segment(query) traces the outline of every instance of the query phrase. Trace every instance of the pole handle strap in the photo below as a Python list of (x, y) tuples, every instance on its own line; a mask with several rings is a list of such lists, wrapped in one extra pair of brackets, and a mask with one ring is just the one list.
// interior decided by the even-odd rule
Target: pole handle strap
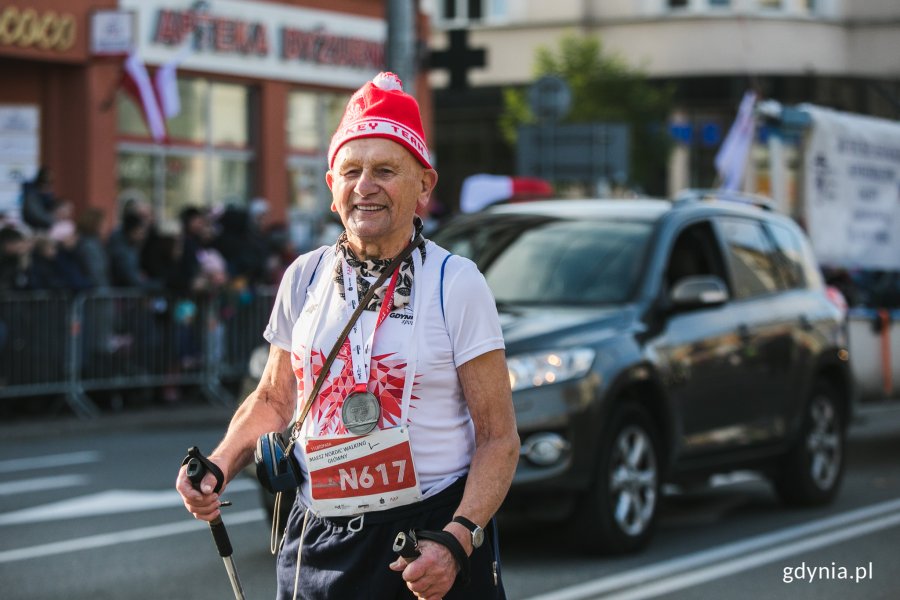
[(218, 493), (222, 488), (224, 484), (224, 475), (221, 469), (214, 463), (204, 456), (196, 446), (194, 446), (188, 449), (188, 453), (182, 462), (182, 466), (188, 465), (187, 474), (195, 489), (199, 490), (200, 483), (208, 470), (214, 475), (216, 482), (213, 492)]

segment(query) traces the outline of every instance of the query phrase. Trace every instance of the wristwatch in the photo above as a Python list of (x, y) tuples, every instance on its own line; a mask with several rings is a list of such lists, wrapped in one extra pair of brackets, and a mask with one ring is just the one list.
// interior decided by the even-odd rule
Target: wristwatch
[(459, 523), (469, 530), (471, 537), (471, 541), (473, 548), (477, 549), (477, 548), (481, 547), (484, 541), (484, 529), (465, 517), (461, 516), (457, 516), (453, 518), (453, 522)]

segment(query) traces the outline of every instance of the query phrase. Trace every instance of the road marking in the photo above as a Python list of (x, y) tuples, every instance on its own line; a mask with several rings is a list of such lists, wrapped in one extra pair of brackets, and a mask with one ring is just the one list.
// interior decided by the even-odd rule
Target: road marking
[[(181, 497), (174, 489), (153, 491), (113, 490), (42, 505), (0, 515), (0, 526), (43, 522), (94, 516), (118, 514), (173, 507), (179, 507), (183, 505)], [(258, 489), (258, 485), (249, 478), (241, 478), (233, 481), (228, 486), (224, 495), (249, 491)]]
[[(207, 523), (187, 518), (178, 522), (96, 535), (45, 544), (8, 551), (0, 552), (0, 564), (106, 547), (131, 542), (138, 542), (196, 531), (207, 528)], [(229, 526), (265, 520), (266, 516), (264, 509), (255, 509), (227, 515), (227, 522)]]
[(885, 529), (900, 526), (900, 514), (894, 514), (836, 530), (832, 532), (782, 546), (755, 553), (745, 557), (731, 560), (715, 565), (649, 583), (639, 587), (609, 596), (604, 596), (605, 600), (642, 600), (673, 592), (749, 570), (789, 557), (801, 554)]
[(578, 584), (552, 592), (531, 597), (526, 600), (586, 600), (612, 591), (634, 586), (693, 569), (704, 567), (766, 548), (788, 543), (807, 536), (821, 534), (826, 530), (844, 527), (857, 522), (877, 518), (892, 512), (900, 511), (900, 500), (891, 500), (761, 535), (744, 540), (697, 552), (689, 555), (652, 564), (609, 576)]
[(99, 462), (101, 458), (101, 453), (97, 451), (84, 451), (70, 453), (15, 459), (0, 461), (0, 473), (4, 473), (28, 470), (33, 469), (41, 469)]
[(0, 496), (25, 493), (85, 485), (88, 481), (88, 477), (81, 475), (65, 475), (59, 476), (36, 478), (0, 483)]

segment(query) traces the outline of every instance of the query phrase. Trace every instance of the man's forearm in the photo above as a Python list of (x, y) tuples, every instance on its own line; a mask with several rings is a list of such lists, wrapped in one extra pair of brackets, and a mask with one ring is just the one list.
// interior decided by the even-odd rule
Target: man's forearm
[(229, 481), (243, 468), (252, 461), (256, 442), (260, 436), (271, 431), (280, 431), (288, 425), (288, 421), (283, 416), (276, 404), (267, 399), (268, 392), (257, 390), (250, 394), (237, 410), (230, 423), (227, 432), (212, 454), (217, 463), (222, 462), (219, 466), (224, 470)]
[(467, 480), (463, 498), (456, 512), (479, 524), (486, 524), (500, 507), (509, 489), (515, 470), (519, 454), (519, 437), (514, 435), (493, 439), (478, 446), (474, 454)]

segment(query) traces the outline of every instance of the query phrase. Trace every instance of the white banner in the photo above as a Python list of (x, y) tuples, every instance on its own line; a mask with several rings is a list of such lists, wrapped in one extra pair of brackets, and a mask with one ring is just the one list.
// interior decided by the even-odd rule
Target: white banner
[(815, 253), (821, 264), (834, 267), (894, 270), (900, 270), (900, 123), (891, 121), (849, 114), (809, 105), (800, 107), (812, 116), (812, 125), (806, 147), (804, 168), (805, 174), (804, 189), (806, 224)]

